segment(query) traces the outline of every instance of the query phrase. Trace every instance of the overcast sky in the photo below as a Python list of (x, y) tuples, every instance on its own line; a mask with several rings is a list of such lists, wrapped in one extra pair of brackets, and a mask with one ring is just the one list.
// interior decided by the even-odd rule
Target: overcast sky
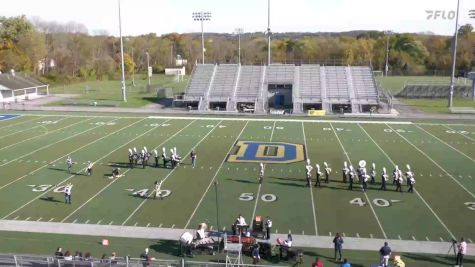
[[(335, 32), (355, 30), (391, 30), (397, 32), (431, 32), (447, 35), (453, 34), (456, 20), (428, 20), (426, 10), (455, 11), (457, 0), (271, 0), (271, 28), (273, 32)], [(153, 32), (159, 35), (172, 32), (200, 32), (199, 22), (194, 22), (191, 16), (194, 11), (212, 11), (212, 21), (205, 23), (205, 31), (230, 33), (236, 28), (244, 28), (245, 32), (265, 31), (267, 27), (267, 0), (122, 0), (123, 35), (138, 35)], [(118, 35), (118, 0), (2, 0), (0, 6), (0, 16), (14, 16), (23, 14), (29, 17), (39, 17), (44, 20), (63, 22), (74, 21), (85, 24), (91, 34), (95, 30), (105, 30), (111, 34)], [(475, 24), (475, 20), (468, 17), (468, 11), (475, 8), (475, 0), (461, 0), (460, 24), (470, 23)]]

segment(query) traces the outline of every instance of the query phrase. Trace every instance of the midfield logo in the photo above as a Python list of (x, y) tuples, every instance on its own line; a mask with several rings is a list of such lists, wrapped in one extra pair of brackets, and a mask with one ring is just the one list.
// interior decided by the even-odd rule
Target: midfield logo
[(304, 146), (301, 144), (297, 144), (277, 142), (267, 142), (245, 141), (240, 141), (236, 143), (237, 151), (229, 156), (227, 160), (228, 162), (239, 163), (288, 163), (300, 162), (305, 160)]
[(452, 10), (451, 11), (439, 10), (426, 10), (427, 15), (426, 19), (429, 20), (436, 20), (440, 19), (445, 20), (451, 20), (455, 19), (456, 15), (456, 12)]

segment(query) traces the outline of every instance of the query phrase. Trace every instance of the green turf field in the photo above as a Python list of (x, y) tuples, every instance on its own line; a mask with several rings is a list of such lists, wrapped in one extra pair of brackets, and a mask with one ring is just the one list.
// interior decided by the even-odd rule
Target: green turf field
[[(463, 236), (472, 244), (475, 236), (475, 124), (442, 124), (390, 122), (361, 123), (357, 122), (203, 118), (127, 117), (101, 117), (54, 115), (25, 115), (0, 122), (0, 219), (87, 224), (142, 226), (170, 228), (193, 228), (202, 221), (217, 229), (215, 182), (217, 182), (220, 227), (229, 229), (238, 214), (242, 214), (249, 223), (255, 215), (272, 216), (276, 232), (326, 236), (339, 232), (351, 237), (414, 240), (446, 241)], [(227, 161), (228, 155), (237, 151), (235, 144), (239, 141), (276, 142), (269, 146), (278, 146), (284, 143), (304, 145), (304, 157), (311, 159), (312, 164), (327, 162), (333, 170), (329, 184), (323, 184), (321, 188), (306, 188), (304, 162), (286, 163), (266, 163), (264, 180), (261, 186), (258, 182), (259, 163), (232, 163)], [(176, 147), (184, 163), (176, 168), (128, 168), (128, 148), (145, 146), (150, 150)], [(344, 160), (356, 166), (361, 159), (377, 165), (377, 181), (365, 194), (358, 183), (352, 192), (340, 180)], [(391, 172), (395, 163), (405, 169), (405, 164), (410, 164), (416, 175), (416, 193), (396, 192), (391, 179), (386, 192), (378, 190), (382, 166)], [(162, 200), (146, 199), (134, 196), (134, 192), (146, 189), (151, 196), (154, 181), (164, 179), (162, 189), (171, 194)], [(72, 205), (65, 204), (61, 187), (69, 183), (73, 184)], [(124, 177), (110, 179), (111, 166), (121, 166)], [(66, 172), (65, 157), (70, 154), (75, 162), (72, 175)], [(92, 176), (85, 176), (83, 170), (87, 161), (96, 162)], [(197, 154), (197, 167), (192, 169), (188, 155), (193, 148)]]

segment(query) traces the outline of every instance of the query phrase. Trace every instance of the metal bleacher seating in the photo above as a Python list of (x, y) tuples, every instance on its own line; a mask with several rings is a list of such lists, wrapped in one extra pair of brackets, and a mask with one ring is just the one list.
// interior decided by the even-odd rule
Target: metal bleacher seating
[(259, 96), (260, 90), (259, 92), (261, 80), (263, 70), (263, 66), (242, 66), (241, 69), (240, 77), (236, 92), (236, 98), (255, 98)]
[(369, 101), (377, 99), (377, 91), (372, 72), (370, 67), (356, 66), (358, 67), (351, 67), (352, 80), (353, 86), (355, 93), (357, 99), (362, 100), (367, 100)]
[(322, 92), (320, 76), (320, 65), (301, 65), (300, 68), (299, 78), (300, 82), (299, 85), (300, 93), (300, 97), (305, 98), (317, 99), (321, 99), (322, 96)]
[(214, 71), (215, 65), (209, 64), (205, 64), (203, 65), (197, 65), (192, 75), (192, 77), (187, 89), (186, 96), (192, 98), (197, 98), (205, 96), (209, 87)]
[(294, 80), (295, 70), (295, 65), (285, 64), (273, 64), (268, 67), (267, 78), (267, 82), (270, 84), (293, 84)]
[(217, 68), (209, 95), (210, 98), (217, 97), (228, 97), (232, 96), (234, 89), (236, 81), (239, 68), (239, 65), (224, 64), (217, 66)]
[(334, 66), (325, 66), (326, 76), (327, 98), (331, 100), (335, 99), (338, 100), (349, 100), (349, 89), (347, 77), (346, 72), (346, 67)]

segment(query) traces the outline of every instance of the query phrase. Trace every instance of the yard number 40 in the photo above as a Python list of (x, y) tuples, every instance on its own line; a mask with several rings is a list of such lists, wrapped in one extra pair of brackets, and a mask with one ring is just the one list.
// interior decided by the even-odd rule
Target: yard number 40
[(475, 211), (475, 202), (468, 202), (464, 203), (467, 207), (469, 209)]

